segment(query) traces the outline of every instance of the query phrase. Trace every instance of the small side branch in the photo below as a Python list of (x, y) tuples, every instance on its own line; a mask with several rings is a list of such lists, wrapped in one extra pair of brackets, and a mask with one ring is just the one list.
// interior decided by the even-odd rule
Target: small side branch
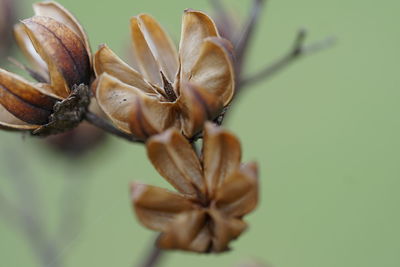
[(257, 73), (248, 77), (243, 79), (240, 83), (240, 87), (249, 86), (265, 80), (283, 69), (292, 63), (296, 60), (301, 58), (304, 56), (312, 54), (328, 48), (332, 46), (336, 41), (334, 37), (329, 37), (321, 41), (313, 43), (309, 45), (304, 45), (307, 35), (306, 30), (302, 29), (298, 33), (295, 39), (293, 47), (283, 56)]
[(113, 135), (126, 140), (130, 142), (137, 143), (144, 143), (144, 141), (132, 135), (127, 134), (121, 131), (116, 128), (109, 122), (90, 112), (85, 113), (85, 120), (92, 124), (93, 125)]
[(237, 57), (236, 62), (236, 71), (239, 75), (244, 62), (243, 62), (246, 57), (247, 51), (255, 29), (258, 24), (259, 17), (263, 7), (266, 1), (264, 0), (254, 0), (248, 20), (243, 29), (239, 39), (235, 44), (235, 52)]

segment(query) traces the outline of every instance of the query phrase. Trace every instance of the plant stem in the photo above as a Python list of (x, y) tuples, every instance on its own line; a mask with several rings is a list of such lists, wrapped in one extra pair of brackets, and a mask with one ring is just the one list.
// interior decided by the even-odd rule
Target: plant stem
[(255, 29), (258, 24), (259, 19), (263, 6), (266, 1), (264, 0), (253, 0), (253, 5), (250, 12), (247, 22), (243, 28), (242, 33), (238, 41), (234, 44), (235, 48), (236, 60), (235, 66), (237, 78), (240, 80), (242, 78), (240, 77), (242, 70), (249, 46), (253, 36)]
[(126, 140), (130, 142), (137, 143), (145, 143), (144, 141), (132, 135), (123, 132), (114, 127), (111, 123), (93, 113), (89, 112), (88, 111), (85, 115), (85, 120), (92, 124), (93, 125), (113, 135)]
[(320, 51), (330, 47), (335, 43), (335, 39), (333, 37), (329, 37), (321, 41), (313, 43), (309, 45), (304, 45), (306, 37), (306, 30), (299, 30), (298, 34), (297, 34), (295, 39), (294, 46), (285, 54), (280, 58), (273, 63), (269, 65), (255, 74), (241, 80), (238, 86), (241, 88), (245, 86), (250, 86), (267, 79), (273, 75), (287, 67), (296, 60), (306, 55), (309, 55)]
[(146, 257), (138, 266), (139, 267), (154, 267), (158, 265), (164, 254), (164, 252), (162, 249), (158, 248), (154, 241), (152, 241)]

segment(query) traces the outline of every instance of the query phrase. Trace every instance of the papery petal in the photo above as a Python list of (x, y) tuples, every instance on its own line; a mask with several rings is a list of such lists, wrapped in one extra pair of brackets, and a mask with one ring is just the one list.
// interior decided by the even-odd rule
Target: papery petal
[(205, 189), (202, 172), (201, 164), (195, 152), (185, 137), (176, 130), (170, 129), (163, 133), (153, 137), (147, 142), (147, 151), (149, 159), (160, 174), (180, 192), (185, 195), (201, 200), (202, 196), (204, 195)]
[(13, 94), (17, 96), (23, 100), (29, 103), (48, 110), (52, 110), (54, 105), (58, 99), (57, 96), (53, 95), (44, 88), (40, 84), (34, 85), (20, 76), (7, 71), (0, 68), (0, 85), (4, 87)]
[(202, 12), (188, 9), (185, 12), (183, 16), (182, 23), (181, 38), (179, 48), (180, 60), (182, 65), (181, 76), (183, 80), (187, 80), (190, 75), (191, 70), (196, 62), (198, 58), (205, 38), (218, 36), (218, 32), (216, 26), (213, 21), (209, 16)]
[(39, 87), (31, 84), (20, 76), (13, 74), (2, 69), (0, 69), (0, 103), (12, 114), (19, 119), (31, 124), (43, 124), (47, 122), (48, 118), (52, 112), (54, 104), (58, 101), (56, 98), (50, 96), (43, 90)]
[(151, 136), (162, 132), (171, 127), (178, 128), (180, 127), (180, 122), (177, 118), (177, 111), (174, 103), (168, 102), (161, 102), (158, 98), (154, 97), (150, 97), (146, 96), (141, 98), (137, 100), (132, 108), (132, 110), (129, 121), (131, 132), (140, 137), (146, 139)]
[(90, 46), (87, 35), (75, 16), (74, 16), (65, 8), (58, 3), (53, 1), (42, 2), (33, 4), (34, 13), (38, 16), (43, 16), (52, 18), (62, 23), (67, 25), (69, 27), (81, 38), (85, 45), (85, 46), (90, 59), (91, 55), (91, 51)]
[(29, 124), (17, 118), (9, 112), (0, 104), (0, 129), (11, 130), (33, 130), (39, 127), (40, 126)]
[(36, 72), (47, 81), (49, 80), (49, 75), (48, 71), (49, 71), (46, 63), (40, 56), (36, 51), (27, 33), (26, 32), (22, 23), (19, 23), (14, 26), (14, 36), (17, 44), (34, 69), (35, 73)]
[(218, 189), (215, 199), (217, 208), (222, 212), (228, 216), (237, 217), (241, 217), (253, 211), (257, 205), (258, 201), (258, 166), (254, 163), (250, 163), (244, 165), (239, 169), (230, 175)]
[(72, 86), (76, 84), (78, 85), (82, 83), (87, 84), (89, 83), (91, 71), (89, 57), (87, 53), (85, 45), (78, 35), (71, 30), (68, 26), (48, 17), (33, 17), (22, 22), (25, 27), (25, 30), (32, 42), (36, 50), (42, 58), (48, 64), (50, 78), (54, 93), (62, 97), (67, 97)]
[(97, 77), (105, 72), (121, 81), (137, 88), (147, 93), (156, 93), (152, 86), (147, 82), (144, 79), (142, 75), (133, 69), (119, 58), (108, 46), (102, 45), (99, 49), (94, 56), (94, 69)]
[(247, 228), (247, 224), (243, 220), (234, 218), (228, 217), (215, 210), (211, 209), (210, 213), (213, 223), (212, 248), (212, 252), (223, 252), (227, 250), (230, 242), (235, 239)]
[(178, 54), (175, 45), (159, 23), (155, 19), (150, 16), (146, 14), (142, 14), (137, 17), (139, 27), (156, 61), (157, 61), (161, 71), (166, 75), (170, 82), (173, 82), (177, 74), (178, 69), (179, 65)]
[(30, 124), (39, 124), (39, 125), (47, 123), (48, 119), (52, 112), (48, 110), (43, 109), (33, 105), (23, 100), (9, 91), (8, 89), (1, 85), (0, 86), (0, 104), (17, 118), (26, 122)]
[(211, 234), (209, 229), (209, 225), (205, 224), (202, 229), (193, 240), (188, 249), (189, 251), (202, 253), (209, 252), (212, 240)]
[(229, 104), (234, 94), (235, 78), (232, 57), (230, 52), (227, 48), (229, 42), (221, 38), (213, 37), (209, 37), (203, 42), (199, 57), (188, 75), (188, 80), (193, 83), (197, 83), (199, 86), (204, 88), (216, 96), (221, 97), (225, 106)]
[(113, 122), (119, 129), (127, 133), (131, 133), (129, 126), (129, 121), (132, 109), (140, 97), (144, 95), (140, 90), (134, 87), (130, 86), (111, 76), (106, 73), (104, 73), (98, 78), (97, 83), (96, 96), (97, 102), (102, 110)]
[(230, 175), (239, 168), (241, 159), (241, 148), (239, 140), (231, 133), (216, 126), (210, 122), (206, 122), (205, 127), (203, 146), (203, 157), (204, 175), (210, 197), (214, 196), (215, 193), (218, 188), (224, 181)]
[[(199, 246), (205, 242), (198, 241), (195, 247), (190, 246), (197, 238), (204, 228), (206, 220), (206, 213), (202, 210), (195, 210), (183, 213), (179, 215), (170, 223), (170, 227), (166, 231), (162, 233), (158, 241), (159, 247), (163, 249), (173, 249), (190, 250), (194, 248), (202, 249), (197, 252), (204, 252), (203, 247)], [(204, 233), (202, 233), (202, 239), (207, 241), (204, 237)]]
[(157, 231), (165, 231), (168, 229), (169, 225), (180, 213), (191, 210), (193, 208), (193, 204), (181, 194), (172, 192), (162, 188), (142, 184), (134, 183), (131, 188), (132, 203), (139, 221), (148, 228)]
[(136, 58), (141, 72), (145, 78), (147, 80), (160, 86), (162, 85), (162, 81), (160, 71), (161, 71), (160, 67), (156, 61), (149, 47), (139, 26), (139, 20), (134, 16), (131, 20), (131, 33), (133, 42), (133, 46)]
[(179, 100), (181, 108), (182, 123), (183, 133), (189, 138), (193, 137), (194, 135), (202, 130), (204, 126), (204, 122), (208, 120), (212, 120), (216, 117), (222, 112), (223, 108), (223, 104), (220, 97), (215, 96), (208, 91), (202, 88), (195, 84), (189, 83), (183, 83), (181, 89), (181, 96)]

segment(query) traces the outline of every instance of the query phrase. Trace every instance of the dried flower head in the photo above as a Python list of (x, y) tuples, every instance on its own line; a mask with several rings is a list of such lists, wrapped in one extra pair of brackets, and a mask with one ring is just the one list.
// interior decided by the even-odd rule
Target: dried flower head
[(119, 129), (145, 139), (152, 135), (162, 132), (171, 127), (178, 128), (188, 139), (201, 131), (205, 121), (215, 119), (231, 101), (234, 93), (235, 80), (233, 66), (232, 46), (228, 41), (220, 37), (214, 23), (211, 18), (202, 12), (191, 10), (186, 10), (183, 16), (181, 40), (178, 53), (173, 43), (167, 34), (157, 22), (150, 15), (142, 14), (131, 19), (132, 37), (138, 70), (133, 69), (116, 56), (107, 46), (103, 45), (94, 56), (94, 67), (98, 80), (96, 92), (97, 101), (103, 110)]
[(187, 139), (175, 129), (171, 129), (150, 139), (147, 144), (147, 150), (149, 158), (157, 170), (179, 193), (172, 192), (158, 187), (136, 183), (132, 184), (132, 201), (138, 219), (148, 228), (161, 232), (158, 242), (159, 246), (164, 249), (177, 249), (198, 252), (222, 252), (227, 250), (230, 242), (235, 239), (245, 230), (247, 226), (242, 217), (251, 212), (256, 207), (258, 200), (258, 169), (255, 163), (241, 164), (241, 150), (239, 141), (234, 135), (215, 126), (211, 123), (206, 123), (203, 149), (203, 155), (200, 159)]
[[(29, 60), (33, 68), (23, 67), (38, 81), (34, 83), (0, 68), (0, 127), (9, 129), (24, 130), (34, 130), (49, 122), (50, 117), (54, 112), (54, 106), (58, 101), (66, 99), (71, 95), (73, 87), (82, 84), (88, 85), (91, 77), (90, 47), (85, 32), (72, 14), (56, 2), (43, 2), (32, 5), (36, 15), (31, 18), (24, 20), (14, 28), (16, 41), (25, 55)], [(72, 105), (73, 100), (68, 103)], [(75, 99), (79, 97), (77, 93)], [(65, 106), (59, 109), (63, 110)]]

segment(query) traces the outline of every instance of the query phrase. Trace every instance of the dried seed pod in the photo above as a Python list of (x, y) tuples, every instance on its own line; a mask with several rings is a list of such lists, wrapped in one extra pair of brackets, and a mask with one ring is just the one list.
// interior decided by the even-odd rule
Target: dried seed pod
[[(17, 43), (32, 65), (32, 68), (27, 68), (32, 76), (37, 79), (37, 83), (30, 82), (15, 74), (0, 69), (0, 103), (2, 112), (0, 114), (0, 127), (8, 129), (21, 130), (37, 130), (60, 116), (54, 115), (55, 104), (60, 101), (68, 103), (69, 107), (59, 108), (59, 110), (65, 109), (75, 113), (71, 103), (83, 103), (84, 107), (75, 107), (77, 112), (87, 108), (88, 101), (84, 100), (86, 96), (74, 93), (73, 88), (79, 85), (89, 86), (92, 74), (90, 49), (85, 32), (72, 14), (56, 2), (44, 2), (33, 5), (36, 16), (22, 21), (14, 27), (14, 32)], [(83, 101), (65, 101), (70, 97), (79, 98), (81, 95)], [(76, 122), (65, 123), (65, 125), (75, 125), (82, 119), (78, 117)], [(61, 132), (64, 129), (56, 129)]]
[(241, 164), (241, 150), (239, 140), (232, 134), (219, 128), (211, 123), (206, 123), (203, 147), (203, 155), (200, 159), (185, 137), (174, 128), (149, 139), (146, 145), (149, 159), (157, 170), (178, 192), (173, 192), (157, 187), (136, 183), (132, 184), (132, 203), (136, 214), (140, 222), (149, 229), (161, 232), (158, 242), (159, 246), (164, 249), (177, 249), (203, 253), (210, 252), (223, 252), (228, 250), (230, 242), (238, 237), (248, 227), (242, 218), (255, 209), (258, 201), (258, 168), (255, 163)]
[(106, 45), (102, 46), (96, 53), (94, 57), (94, 69), (98, 78), (96, 89), (96, 97), (99, 104), (102, 109), (120, 130), (134, 135), (144, 139), (173, 127), (181, 131), (186, 137), (190, 138), (200, 132), (205, 121), (215, 119), (232, 100), (234, 93), (235, 82), (233, 66), (233, 49), (228, 41), (220, 37), (213, 21), (204, 13), (192, 10), (186, 10), (183, 16), (181, 41), (178, 52), (171, 40), (158, 22), (149, 15), (141, 14), (131, 19), (131, 25), (132, 37), (138, 70), (133, 69), (116, 56)]

